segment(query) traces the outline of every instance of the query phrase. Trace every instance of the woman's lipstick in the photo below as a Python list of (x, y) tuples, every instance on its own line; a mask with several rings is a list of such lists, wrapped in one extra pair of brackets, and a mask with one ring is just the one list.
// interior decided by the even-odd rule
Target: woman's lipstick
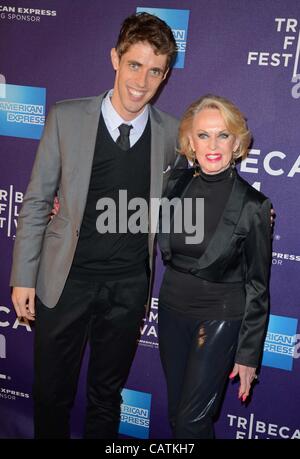
[(212, 162), (217, 162), (221, 160), (222, 158), (222, 154), (220, 153), (212, 153), (214, 154), (209, 154), (205, 155), (207, 161)]

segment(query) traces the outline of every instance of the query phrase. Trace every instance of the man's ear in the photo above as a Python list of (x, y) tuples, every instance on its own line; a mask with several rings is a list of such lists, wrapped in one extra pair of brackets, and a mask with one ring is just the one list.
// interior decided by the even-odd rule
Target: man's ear
[(119, 62), (120, 60), (117, 52), (115, 48), (112, 48), (111, 51), (111, 59), (112, 65), (115, 71), (117, 71), (119, 68)]
[(169, 71), (169, 66), (166, 70), (162, 79), (162, 81), (165, 80)]

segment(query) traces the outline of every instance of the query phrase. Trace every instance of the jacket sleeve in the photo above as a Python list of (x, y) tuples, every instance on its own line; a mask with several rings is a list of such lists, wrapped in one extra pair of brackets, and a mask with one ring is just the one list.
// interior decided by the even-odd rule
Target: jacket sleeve
[(53, 204), (54, 197), (57, 190), (60, 177), (61, 167), (61, 162), (58, 137), (58, 131), (55, 105), (49, 112), (46, 123), (34, 163), (28, 187), (24, 197), (23, 204), (19, 215), (17, 233), (13, 253), (13, 263), (10, 282), (10, 286), (31, 287), (35, 287), (36, 279), (40, 256), (45, 230), (49, 221), (49, 217)]
[(236, 363), (248, 366), (255, 367), (259, 365), (262, 352), (269, 312), (269, 278), (272, 252), (271, 247), (271, 233), (270, 214), (271, 204), (268, 198), (261, 205), (259, 209), (254, 215), (251, 227), (245, 242), (244, 253), (245, 257), (246, 273), (245, 292), (246, 290), (246, 302), (245, 311), (240, 330), (237, 350), (235, 358)]

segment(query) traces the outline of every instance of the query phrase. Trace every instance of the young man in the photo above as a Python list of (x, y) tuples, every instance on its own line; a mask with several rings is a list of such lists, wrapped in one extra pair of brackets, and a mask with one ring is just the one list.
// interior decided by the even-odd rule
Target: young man
[[(135, 352), (149, 287), (149, 269), (152, 265), (154, 234), (126, 232), (99, 234), (96, 223), (99, 212), (96, 207), (99, 199), (110, 197), (116, 204), (117, 216), (119, 190), (126, 190), (128, 199), (138, 197), (148, 201), (160, 197), (168, 176), (166, 172), (174, 162), (178, 122), (170, 116), (152, 107), (149, 103), (166, 77), (172, 60), (176, 53), (176, 44), (170, 28), (160, 19), (146, 13), (131, 16), (124, 21), (116, 47), (111, 52), (112, 65), (116, 72), (113, 90), (96, 97), (65, 101), (56, 104), (49, 113), (18, 222), (11, 278), (13, 288), (12, 299), (17, 315), (35, 321), (35, 372), (34, 389), (36, 438), (69, 438), (69, 418), (77, 387), (81, 361), (86, 342), (91, 345), (87, 381), (87, 409), (84, 436), (88, 438), (113, 438), (117, 436), (120, 415), (121, 391), (127, 378)], [(60, 203), (59, 213), (49, 222), (49, 215), (56, 193)]]

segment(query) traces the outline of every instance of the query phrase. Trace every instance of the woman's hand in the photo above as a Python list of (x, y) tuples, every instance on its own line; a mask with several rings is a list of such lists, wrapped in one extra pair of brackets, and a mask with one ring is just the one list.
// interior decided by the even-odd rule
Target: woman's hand
[(240, 380), (239, 394), (238, 397), (240, 399), (244, 402), (249, 395), (251, 387), (252, 382), (257, 379), (256, 370), (256, 368), (251, 367), (239, 364), (236, 363), (229, 377), (231, 379), (236, 378), (234, 377), (239, 376)]

